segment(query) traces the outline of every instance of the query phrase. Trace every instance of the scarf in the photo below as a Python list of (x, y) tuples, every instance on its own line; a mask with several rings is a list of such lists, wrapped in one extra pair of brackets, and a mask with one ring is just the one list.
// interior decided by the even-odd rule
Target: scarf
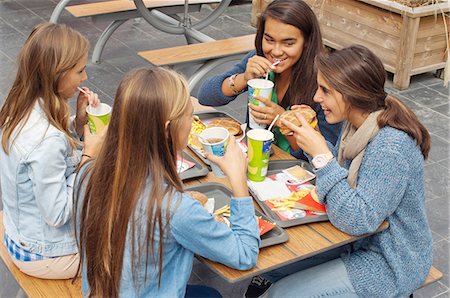
[(379, 130), (377, 119), (379, 115), (382, 111), (377, 111), (371, 113), (360, 127), (357, 129), (348, 122), (345, 124), (341, 138), (338, 154), (338, 162), (342, 167), (345, 160), (351, 160), (347, 181), (352, 188), (356, 188), (359, 169), (363, 159), (366, 148), (371, 141), (377, 134)]

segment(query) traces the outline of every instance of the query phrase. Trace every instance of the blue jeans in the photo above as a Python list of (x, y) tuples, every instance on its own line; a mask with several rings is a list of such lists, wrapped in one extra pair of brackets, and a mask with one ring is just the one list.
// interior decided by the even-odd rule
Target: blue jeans
[(333, 260), (311, 268), (292, 274), (280, 280), (272, 285), (268, 292), (268, 297), (329, 297), (354, 298), (358, 297), (350, 281), (344, 264), (341, 258), (338, 258)]
[(262, 274), (262, 277), (272, 282), (276, 282), (281, 279), (287, 276), (327, 262), (340, 257), (343, 254), (347, 254), (351, 252), (351, 245), (345, 245), (323, 253), (310, 258), (299, 261), (271, 271), (266, 273)]
[(207, 297), (216, 298), (222, 297), (220, 293), (216, 290), (213, 288), (207, 286), (199, 285), (187, 285), (185, 296), (185, 298), (202, 298)]

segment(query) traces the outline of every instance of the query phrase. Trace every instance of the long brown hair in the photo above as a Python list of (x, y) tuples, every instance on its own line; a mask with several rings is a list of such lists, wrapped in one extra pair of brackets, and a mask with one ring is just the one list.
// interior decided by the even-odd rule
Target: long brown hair
[(365, 47), (360, 45), (355, 45), (329, 54), (321, 54), (316, 57), (315, 65), (329, 85), (337, 91), (342, 94), (344, 100), (352, 107), (360, 109), (369, 113), (379, 110), (384, 110), (379, 116), (377, 120), (379, 127), (389, 126), (404, 131), (417, 142), (421, 149), (423, 157), (427, 159), (431, 144), (429, 133), (411, 109), (395, 97), (387, 94), (384, 89), (384, 85), (386, 80), (386, 74), (382, 62), (375, 54)]
[(297, 28), (303, 33), (305, 41), (302, 54), (297, 63), (293, 66), (290, 84), (281, 104), (285, 108), (295, 104), (307, 104), (311, 106), (316, 106), (313, 100), (314, 95), (317, 89), (317, 85), (316, 74), (313, 61), (317, 54), (323, 50), (322, 38), (318, 21), (314, 13), (308, 5), (303, 0), (275, 0), (269, 4), (260, 17), (257, 29), (255, 44), (256, 50), (258, 55), (263, 56), (262, 43), (264, 36), (266, 19), (269, 17)]
[[(177, 138), (181, 125), (181, 117), (187, 110), (190, 98), (187, 83), (180, 75), (173, 71), (160, 68), (148, 69), (141, 68), (132, 71), (125, 76), (118, 88), (106, 137), (99, 155), (80, 180), (79, 190), (84, 184), (85, 190), (81, 211), (76, 209), (74, 218), (79, 218), (79, 246), (81, 258), (85, 265), (90, 289), (90, 296), (109, 297), (118, 297), (124, 257), (124, 247), (128, 236), (132, 246), (132, 272), (143, 256), (147, 265), (150, 255), (161, 282), (164, 236), (169, 226), (169, 207), (163, 215), (163, 198), (168, 195), (168, 206), (170, 206), (174, 190), (182, 192), (183, 188), (176, 169), (176, 158), (181, 143)], [(144, 200), (140, 199), (149, 183), (151, 187), (149, 193)], [(144, 221), (136, 210), (142, 208), (148, 217)], [(159, 233), (159, 242), (155, 243), (155, 233)], [(146, 244), (139, 244), (139, 239), (146, 239)], [(170, 120), (167, 131), (164, 124)], [(80, 200), (79, 191), (75, 197)], [(138, 276), (132, 277), (137, 283)], [(85, 183), (87, 174), (91, 176)], [(146, 251), (141, 251), (144, 246)]]
[(66, 98), (62, 98), (58, 92), (58, 86), (60, 79), (78, 63), (88, 53), (89, 41), (78, 32), (65, 25), (60, 24), (42, 23), (35, 26), (18, 55), (18, 71), (11, 89), (0, 112), (0, 128), (3, 132), (2, 139), (2, 145), (4, 152), (9, 153), (8, 145), (15, 140), (10, 140), (14, 132), (18, 133), (28, 118), (34, 105), (38, 99), (42, 97), (41, 106), (50, 124), (65, 133), (72, 147), (75, 148), (76, 143), (69, 130), (70, 108)]

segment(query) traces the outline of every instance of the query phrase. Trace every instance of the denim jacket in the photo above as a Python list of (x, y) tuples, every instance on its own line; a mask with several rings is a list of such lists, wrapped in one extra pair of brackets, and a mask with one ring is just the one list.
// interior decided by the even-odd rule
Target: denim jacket
[[(132, 243), (131, 228), (129, 224), (126, 240), (119, 293), (119, 297), (184, 297), (188, 280), (191, 274), (194, 254), (242, 270), (250, 269), (256, 265), (260, 241), (252, 198), (231, 198), (230, 206), (231, 210), (230, 214), (231, 229), (223, 223), (217, 221), (200, 203), (184, 193), (175, 193), (170, 207), (167, 198), (163, 201), (162, 208), (163, 222), (165, 222), (165, 214), (168, 207), (170, 211), (170, 228), (165, 228), (161, 285), (158, 288), (158, 258), (154, 259), (150, 253), (147, 263), (145, 254), (136, 263), (135, 272), (132, 267)], [(147, 232), (145, 228), (148, 221), (146, 213), (147, 199), (150, 195), (151, 182), (148, 178), (147, 186), (136, 209), (135, 216), (141, 227), (140, 233), (141, 237), (136, 237), (135, 248), (140, 247), (142, 252), (147, 251), (145, 247)], [(89, 285), (87, 279), (86, 264), (83, 264), (82, 277), (83, 297), (89, 293)], [(159, 229), (156, 228), (153, 249), (157, 252), (160, 239)], [(86, 183), (80, 189), (80, 200), (78, 204), (80, 209)], [(78, 177), (82, 177), (86, 166), (81, 169)], [(78, 193), (78, 181), (75, 185), (75, 192)], [(133, 279), (133, 273), (137, 276), (136, 284)]]
[(44, 112), (39, 104), (40, 100), (38, 100), (20, 132), (16, 129), (11, 136), (9, 144), (9, 154), (6, 154), (0, 145), (0, 162), (1, 166), (0, 179), (4, 212), (4, 219), (5, 233), (20, 247), (30, 252), (49, 257), (62, 256), (77, 253), (77, 249), (72, 220), (73, 210), (73, 202), (72, 198), (76, 169), (81, 159), (80, 152), (72, 149), (65, 134), (50, 124)]

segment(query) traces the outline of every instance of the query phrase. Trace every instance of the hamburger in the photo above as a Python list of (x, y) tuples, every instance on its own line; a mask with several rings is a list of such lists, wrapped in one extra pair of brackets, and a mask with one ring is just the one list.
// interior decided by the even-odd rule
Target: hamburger
[(210, 121), (207, 126), (208, 128), (217, 127), (222, 127), (228, 130), (230, 134), (235, 136), (236, 137), (237, 137), (243, 133), (240, 123), (236, 120), (231, 118), (217, 118)]
[[(299, 109), (286, 111), (280, 115), (280, 120), (283, 119), (288, 121), (297, 126), (301, 126), (301, 124), (297, 117), (296, 118), (295, 113), (300, 113), (310, 125), (314, 128), (316, 127), (317, 123), (316, 113), (311, 107), (304, 105), (306, 106), (301, 106), (301, 108)], [(288, 135), (293, 132), (292, 131), (291, 129), (286, 126), (280, 121), (280, 126), (279, 124), (280, 132), (284, 135)]]
[(197, 191), (187, 191), (186, 193), (193, 198), (198, 201), (199, 201), (202, 206), (206, 206), (205, 205), (208, 201), (208, 197), (204, 194)]

